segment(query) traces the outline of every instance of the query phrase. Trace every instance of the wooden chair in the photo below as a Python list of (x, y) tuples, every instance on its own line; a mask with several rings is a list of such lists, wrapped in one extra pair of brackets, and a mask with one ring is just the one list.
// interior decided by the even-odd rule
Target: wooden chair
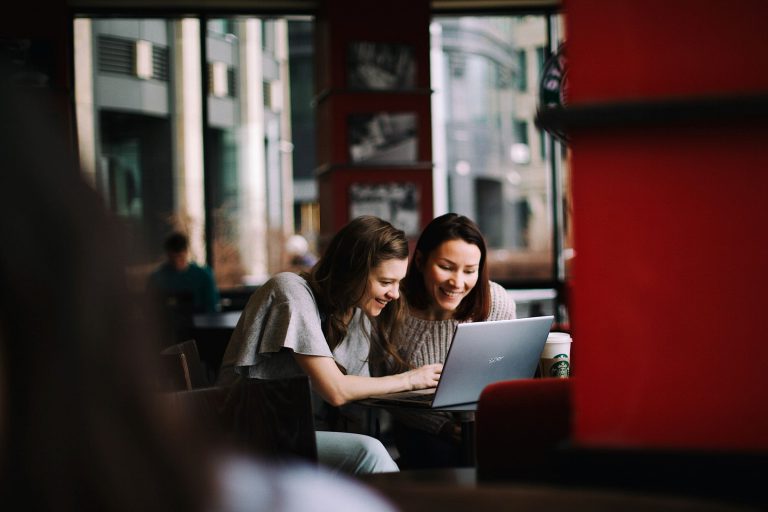
[(207, 387), (209, 383), (194, 338), (186, 341), (173, 345), (161, 351), (163, 378), (160, 384), (161, 390), (166, 391), (192, 390), (198, 388)]
[(165, 354), (161, 353), (161, 372), (159, 386), (160, 391), (173, 391), (192, 390), (191, 378), (189, 372), (189, 366), (185, 354), (181, 353), (173, 353)]
[(165, 394), (165, 405), (176, 408), (197, 426), (207, 430), (207, 435), (214, 440), (243, 452), (274, 460), (302, 459), (314, 462), (318, 460), (308, 378), (302, 377), (269, 380), (255, 379), (240, 379), (233, 386), (200, 388)]

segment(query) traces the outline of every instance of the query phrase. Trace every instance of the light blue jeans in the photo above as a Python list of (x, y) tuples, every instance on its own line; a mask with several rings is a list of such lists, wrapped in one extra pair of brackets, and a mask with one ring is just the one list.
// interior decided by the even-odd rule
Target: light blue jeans
[(357, 474), (391, 472), (398, 472), (400, 470), (383, 445), (378, 439), (365, 435), (343, 432), (317, 431), (316, 438), (319, 463), (332, 471), (347, 474)]

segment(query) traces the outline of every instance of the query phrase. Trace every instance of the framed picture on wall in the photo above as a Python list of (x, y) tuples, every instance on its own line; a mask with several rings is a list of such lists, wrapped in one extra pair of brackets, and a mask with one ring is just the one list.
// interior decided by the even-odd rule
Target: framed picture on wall
[(358, 164), (400, 163), (413, 163), (418, 161), (417, 113), (413, 112), (380, 112), (378, 113), (351, 114), (347, 117), (349, 157), (351, 162)]
[(350, 43), (348, 47), (347, 78), (347, 87), (351, 89), (378, 90), (393, 90), (414, 88), (416, 84), (416, 67), (413, 47), (408, 45), (365, 41), (355, 41)]
[(394, 226), (404, 231), (407, 236), (411, 237), (418, 236), (420, 229), (420, 192), (417, 183), (403, 182), (405, 183), (354, 183), (349, 186), (349, 219), (362, 215), (373, 215), (388, 221)]

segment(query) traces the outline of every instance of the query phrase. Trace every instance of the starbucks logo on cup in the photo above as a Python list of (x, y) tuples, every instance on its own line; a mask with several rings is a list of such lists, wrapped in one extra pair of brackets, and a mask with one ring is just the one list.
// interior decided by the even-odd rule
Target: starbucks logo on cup
[(553, 359), (552, 364), (549, 369), (549, 376), (551, 377), (560, 378), (569, 377), (570, 373), (570, 369), (568, 355), (564, 354), (557, 354)]
[(540, 357), (540, 377), (566, 378), (570, 377), (570, 348), (572, 341), (569, 333), (557, 332), (551, 332), (548, 336)]

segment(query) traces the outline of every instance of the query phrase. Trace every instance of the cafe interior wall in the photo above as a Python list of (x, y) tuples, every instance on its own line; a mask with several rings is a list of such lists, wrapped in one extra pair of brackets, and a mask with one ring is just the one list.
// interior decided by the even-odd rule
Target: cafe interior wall
[(768, 51), (768, 3), (761, 0), (668, 1), (662, 0), (593, 1), (567, 0), (565, 4), (569, 58), (569, 108), (582, 111), (582, 120), (571, 117), (575, 249), (572, 327), (578, 350), (578, 374), (574, 381), (574, 441), (585, 446), (744, 451), (768, 450), (768, 413), (761, 402), (768, 385), (768, 345), (764, 331), (767, 247), (766, 239), (768, 170), (766, 114), (768, 110), (768, 68), (762, 64)]

